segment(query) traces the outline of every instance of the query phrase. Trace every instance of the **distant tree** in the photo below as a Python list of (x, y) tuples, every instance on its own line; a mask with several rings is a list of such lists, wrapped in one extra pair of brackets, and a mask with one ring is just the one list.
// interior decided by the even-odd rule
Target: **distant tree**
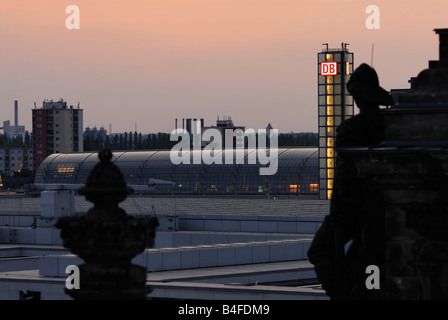
[(118, 143), (117, 150), (123, 150), (123, 138), (121, 134), (120, 134), (118, 139)]
[(11, 147), (22, 147), (24, 144), (24, 140), (22, 136), (23, 135), (19, 135), (15, 137), (9, 139), (8, 146)]
[(128, 145), (126, 150), (131, 150), (135, 149), (133, 147), (133, 135), (131, 131), (130, 131), (128, 136), (129, 142), (128, 140)]
[(311, 146), (318, 146), (318, 134), (316, 133), (308, 132), (302, 133), (280, 133), (278, 137), (278, 143), (279, 147), (290, 147)]
[(134, 132), (132, 148), (133, 150), (136, 149), (137, 149), (138, 139), (138, 134), (136, 131)]
[(4, 134), (0, 134), (0, 146), (7, 146), (9, 141), (8, 140), (7, 136)]
[(140, 132), (138, 135), (138, 140), (137, 149), (141, 150), (142, 148), (143, 150), (143, 146), (142, 135)]
[(145, 143), (145, 148), (147, 149), (151, 149), (151, 142), (152, 136), (153, 135), (149, 134), (146, 136)]
[(118, 135), (114, 135), (111, 142), (111, 149), (113, 150), (117, 150), (119, 147), (118, 142), (119, 144)]
[(91, 151), (91, 147), (89, 141), (89, 136), (85, 135), (83, 137), (83, 147), (84, 151)]
[(29, 148), (32, 146), (32, 139), (31, 134), (27, 131), (25, 132), (24, 145)]
[(111, 149), (111, 142), (110, 135), (106, 135), (105, 141), (104, 143), (104, 147), (110, 149)]
[(128, 135), (126, 131), (124, 134), (123, 141), (122, 151), (123, 150), (128, 150)]

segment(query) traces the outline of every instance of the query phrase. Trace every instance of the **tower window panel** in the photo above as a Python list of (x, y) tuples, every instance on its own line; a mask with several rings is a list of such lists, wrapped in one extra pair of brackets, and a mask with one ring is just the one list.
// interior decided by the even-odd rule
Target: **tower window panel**
[(324, 77), (326, 78), (326, 83), (328, 84), (332, 84), (334, 83), (333, 79), (334, 81), (333, 77), (335, 76), (328, 76)]
[(334, 78), (333, 81), (334, 84), (340, 84), (341, 82), (341, 75), (339, 74), (335, 76), (332, 77)]
[(319, 146), (324, 147), (326, 146), (326, 139), (324, 138), (319, 138)]
[(333, 103), (334, 99), (333, 96), (327, 96), (327, 105), (333, 105), (334, 101)]
[(333, 59), (333, 54), (329, 53), (327, 53), (326, 56), (326, 60), (328, 61), (332, 61)]
[(319, 105), (326, 105), (326, 96), (319, 96), (318, 99)]
[(328, 88), (328, 86), (324, 86), (320, 85), (321, 86), (318, 86), (319, 95), (323, 95), (326, 94), (326, 88)]
[(332, 198), (332, 190), (327, 190), (327, 198), (330, 199)]
[(328, 137), (327, 140), (327, 146), (330, 147), (334, 147), (334, 138), (332, 137)]
[(353, 97), (351, 96), (347, 96), (345, 97), (346, 101), (346, 105), (353, 105)]
[(334, 136), (335, 131), (334, 128), (335, 127), (327, 127), (327, 135), (330, 136)]
[(340, 106), (335, 106), (334, 109), (334, 114), (337, 115), (341, 115), (342, 109), (342, 107)]
[(334, 149), (332, 148), (327, 148), (327, 157), (334, 157)]
[(319, 116), (325, 116), (326, 114), (326, 107), (324, 106), (319, 106)]
[(325, 150), (327, 149), (323, 148), (319, 148), (319, 156), (320, 158), (324, 158), (326, 156), (325, 152), (326, 154)]
[(326, 124), (326, 118), (324, 117), (319, 117), (319, 126), (325, 126)]
[(325, 136), (326, 134), (326, 128), (324, 127), (319, 127), (319, 136)]
[(341, 123), (341, 118), (340, 116), (336, 116), (334, 120), (334, 124), (335, 126), (339, 126)]
[[(323, 158), (321, 159), (320, 160), (320, 168), (326, 168), (326, 160), (328, 159)], [(325, 185), (324, 183), (323, 185)]]
[(334, 88), (334, 93), (337, 94), (341, 94), (342, 90), (341, 88), (343, 87), (340, 85), (335, 85)]
[(334, 169), (327, 169), (327, 178), (333, 179), (334, 177)]
[(330, 117), (327, 117), (327, 126), (333, 126), (334, 124), (334, 120), (332, 116), (328, 116)]
[(320, 177), (322, 178), (326, 178), (327, 176), (327, 170), (323, 169), (320, 169)]
[(324, 84), (326, 83), (326, 79), (325, 78), (327, 77), (319, 75), (318, 78), (318, 83), (320, 84)]
[(327, 106), (327, 115), (329, 116), (334, 115), (334, 107), (332, 106)]
[(345, 108), (345, 112), (346, 116), (352, 116), (353, 114), (353, 107), (349, 106), (346, 106)]
[(331, 85), (327, 85), (326, 88), (327, 89), (326, 92), (328, 94), (333, 94), (334, 91), (333, 88), (335, 86)]
[(337, 105), (341, 105), (342, 100), (340, 95), (336, 95), (334, 98), (334, 104)]
[(327, 188), (329, 189), (333, 189), (333, 180), (332, 179), (328, 179), (327, 182)]

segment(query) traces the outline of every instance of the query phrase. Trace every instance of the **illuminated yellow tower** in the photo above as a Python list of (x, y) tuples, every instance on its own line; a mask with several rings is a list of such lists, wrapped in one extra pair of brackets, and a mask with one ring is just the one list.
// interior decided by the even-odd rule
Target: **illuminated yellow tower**
[(329, 49), (328, 44), (324, 44), (324, 47), (318, 55), (318, 110), (319, 132), (319, 170), (320, 182), (319, 187), (320, 195), (320, 199), (331, 199), (333, 187), (334, 171), (336, 154), (335, 151), (335, 143), (336, 129), (342, 121), (353, 116), (354, 104), (352, 96), (346, 91), (346, 84), (353, 71), (353, 53), (349, 52), (348, 43), (342, 43), (341, 48), (333, 49)]

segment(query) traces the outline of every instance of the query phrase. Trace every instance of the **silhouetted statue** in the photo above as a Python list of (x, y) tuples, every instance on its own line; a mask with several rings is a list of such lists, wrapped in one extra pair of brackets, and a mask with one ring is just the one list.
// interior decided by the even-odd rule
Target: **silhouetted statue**
[(132, 263), (133, 258), (148, 248), (153, 247), (157, 227), (159, 223), (157, 218), (153, 216), (130, 216), (118, 205), (134, 190), (128, 187), (121, 171), (112, 161), (112, 152), (108, 149), (102, 149), (98, 155), (100, 161), (91, 170), (83, 187), (77, 191), (94, 204), (85, 215), (60, 217), (55, 226), (60, 229), (64, 247), (69, 248), (71, 252), (83, 259), (84, 263), (79, 266), (80, 275), (80, 289), (65, 289), (66, 293), (75, 299), (84, 300), (126, 300), (130, 299), (141, 300), (145, 299), (150, 288), (146, 286), (146, 279), (147, 267)]
[[(368, 197), (374, 191), (358, 176), (355, 161), (344, 155), (342, 151), (344, 147), (359, 147), (377, 145), (384, 140), (384, 125), (379, 105), (393, 105), (394, 101), (388, 92), (380, 87), (376, 71), (366, 64), (361, 64), (353, 73), (347, 84), (347, 90), (353, 96), (360, 113), (342, 122), (337, 129), (335, 142), (337, 155), (334, 177), (334, 186), (330, 206), (330, 214), (326, 216), (320, 228), (316, 233), (308, 253), (309, 260), (315, 267), (316, 274), (323, 288), (331, 299), (364, 299), (371, 298), (372, 293), (378, 294), (378, 291), (368, 292), (365, 287), (366, 273), (366, 267), (373, 264), (381, 267), (383, 263), (384, 247), (384, 229), (379, 225), (384, 220), (380, 217), (371, 218)], [(346, 253), (344, 247), (352, 239), (350, 248)]]

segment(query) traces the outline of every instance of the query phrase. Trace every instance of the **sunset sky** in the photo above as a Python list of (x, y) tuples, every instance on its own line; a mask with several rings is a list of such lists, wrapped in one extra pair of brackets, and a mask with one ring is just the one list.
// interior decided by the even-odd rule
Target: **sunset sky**
[[(67, 103), (84, 108), (84, 126), (112, 127), (112, 132), (134, 131), (135, 122), (139, 132), (169, 132), (174, 129), (175, 118), (204, 118), (207, 125), (214, 125), (217, 117), (231, 116), (235, 124), (255, 129), (265, 128), (269, 123), (280, 132), (317, 132), (317, 54), (326, 42), (331, 47), (340, 47), (342, 42), (349, 43), (357, 65), (371, 61), (372, 43), (374, 47), (373, 65), (379, 74), (381, 85), (386, 89), (409, 87), (408, 80), (427, 67), (429, 60), (438, 60), (438, 38), (432, 29), (448, 27), (448, 0), (318, 0), (310, 1), (288, 0), (10, 0), (2, 0), (0, 7), (0, 127), (5, 119), (14, 122), (13, 101), (19, 100), (19, 123), (31, 131), (31, 111), (35, 102), (40, 108), (44, 99), (64, 99)], [(380, 8), (380, 30), (368, 30), (364, 24), (367, 18), (366, 7), (372, 4)], [(66, 8), (76, 4), (80, 10), (80, 30), (66, 29)]]

